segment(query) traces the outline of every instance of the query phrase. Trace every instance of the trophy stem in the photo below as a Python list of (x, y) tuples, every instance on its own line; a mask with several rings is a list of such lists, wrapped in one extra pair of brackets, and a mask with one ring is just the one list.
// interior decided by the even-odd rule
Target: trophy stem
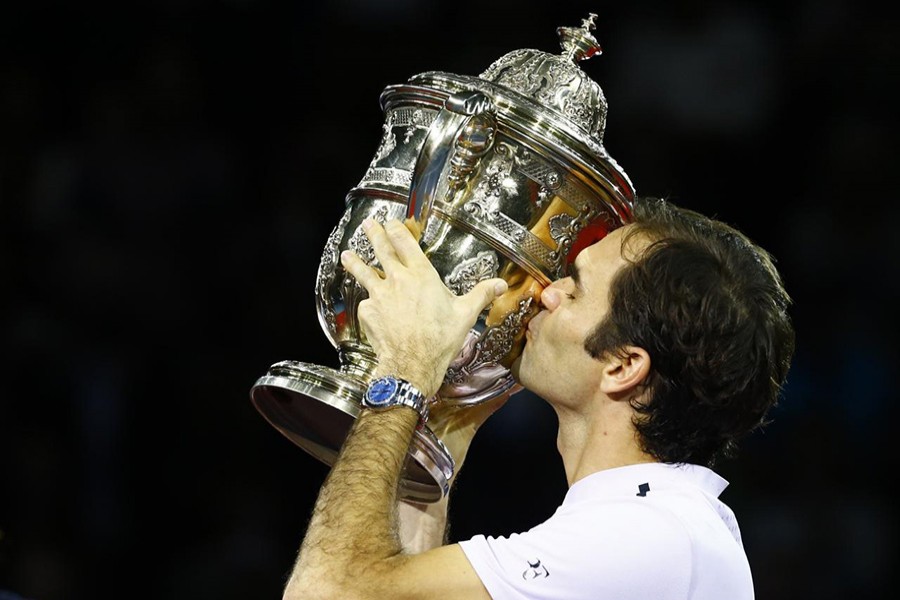
[(365, 348), (357, 344), (347, 343), (342, 343), (338, 349), (340, 364), (341, 364), (340, 371), (354, 377), (358, 377), (368, 384), (373, 377), (373, 373), (377, 365), (377, 360), (374, 354), (370, 348)]

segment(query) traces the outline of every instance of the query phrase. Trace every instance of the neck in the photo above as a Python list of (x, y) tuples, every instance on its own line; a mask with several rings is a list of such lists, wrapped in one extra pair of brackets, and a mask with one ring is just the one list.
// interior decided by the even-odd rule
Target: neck
[(631, 421), (632, 410), (617, 403), (602, 405), (600, 409), (591, 411), (577, 410), (561, 407), (555, 407), (559, 420), (558, 449), (562, 457), (569, 486), (589, 475), (603, 470), (642, 463), (657, 462), (655, 458), (641, 449), (638, 438)]

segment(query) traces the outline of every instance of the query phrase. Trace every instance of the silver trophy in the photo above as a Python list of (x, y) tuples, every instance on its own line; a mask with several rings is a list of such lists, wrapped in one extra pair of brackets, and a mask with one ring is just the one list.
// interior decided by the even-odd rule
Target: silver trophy
[[(452, 292), (463, 295), (485, 278), (504, 277), (510, 289), (483, 312), (446, 374), (438, 395), (442, 402), (462, 406), (478, 404), (519, 389), (508, 368), (523, 349), (526, 322), (538, 311), (539, 293), (554, 280), (563, 276), (579, 251), (630, 220), (634, 189), (628, 177), (602, 146), (607, 107), (601, 88), (580, 69), (578, 62), (601, 52), (593, 33), (593, 14), (578, 27), (557, 28), (563, 52), (555, 55), (527, 48), (505, 54), (478, 77), (428, 71), (384, 90), (380, 98), (385, 117), (381, 143), (361, 182), (346, 195), (346, 210), (326, 242), (315, 286), (318, 316), (323, 330), (338, 352), (339, 368), (294, 361), (277, 362), (251, 388), (251, 401), (268, 422), (297, 445), (330, 466), (358, 414), (377, 360), (359, 325), (356, 308), (368, 293), (340, 266), (339, 253), (349, 248), (370, 264), (378, 265), (362, 227), (363, 220), (416, 219), (421, 247)], [(420, 502), (435, 502), (446, 495), (455, 466), (453, 455), (426, 422), (416, 431), (401, 481), (401, 496)]]

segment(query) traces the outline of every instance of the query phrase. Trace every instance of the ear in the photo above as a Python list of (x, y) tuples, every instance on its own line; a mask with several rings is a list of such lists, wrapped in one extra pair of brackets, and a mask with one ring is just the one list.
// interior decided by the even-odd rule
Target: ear
[(642, 348), (634, 346), (626, 346), (609, 355), (603, 368), (601, 384), (601, 391), (611, 397), (627, 395), (645, 381), (649, 374), (651, 365), (649, 354)]

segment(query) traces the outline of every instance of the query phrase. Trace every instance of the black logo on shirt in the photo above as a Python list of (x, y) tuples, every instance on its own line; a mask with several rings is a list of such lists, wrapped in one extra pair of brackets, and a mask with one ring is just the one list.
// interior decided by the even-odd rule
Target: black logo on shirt
[(526, 561), (529, 567), (523, 572), (522, 576), (524, 580), (531, 580), (539, 578), (545, 578), (549, 576), (549, 572), (546, 567), (542, 565), (540, 559), (535, 559), (534, 561), (530, 560)]
[(641, 497), (646, 497), (648, 491), (649, 492), (650, 491), (649, 484), (650, 483), (643, 483), (638, 486), (639, 492), (635, 495)]

